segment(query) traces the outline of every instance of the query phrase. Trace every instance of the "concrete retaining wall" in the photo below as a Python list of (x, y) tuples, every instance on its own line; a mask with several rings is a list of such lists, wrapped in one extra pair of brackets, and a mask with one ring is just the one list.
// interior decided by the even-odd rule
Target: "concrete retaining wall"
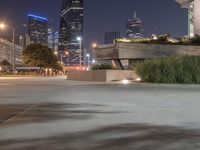
[(135, 73), (134, 71), (122, 70), (97, 70), (95, 71), (70, 71), (67, 76), (67, 79), (70, 80), (87, 81), (100, 81), (107, 82), (117, 80), (130, 79), (134, 79), (138, 77)]
[(170, 56), (183, 55), (200, 55), (200, 46), (182, 45), (171, 45), (151, 44), (131, 43), (116, 43), (115, 45), (111, 46), (110, 45), (106, 47), (106, 45), (103, 47), (100, 46), (95, 49), (94, 52), (95, 58), (99, 60), (113, 60), (118, 59), (122, 60), (139, 59), (158, 58), (166, 57)]
[(182, 45), (167, 45), (153, 44), (149, 44), (131, 43), (118, 43), (115, 45), (119, 48), (117, 48), (119, 51), (119, 58), (122, 59), (142, 59), (155, 58), (159, 58), (172, 56), (181, 55), (200, 55), (200, 46)]

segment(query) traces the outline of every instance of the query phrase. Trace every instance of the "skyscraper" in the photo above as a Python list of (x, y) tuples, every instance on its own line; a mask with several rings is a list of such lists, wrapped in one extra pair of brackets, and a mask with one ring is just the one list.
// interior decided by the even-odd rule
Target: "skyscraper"
[(142, 20), (138, 17), (137, 16), (135, 12), (133, 18), (129, 19), (127, 23), (127, 25), (126, 34), (127, 38), (141, 38), (143, 35), (143, 31)]
[(43, 45), (47, 46), (48, 40), (48, 19), (43, 17), (30, 14), (28, 16), (28, 32), (30, 37), (30, 41), (33, 43), (39, 43)]
[(114, 40), (118, 39), (119, 37), (120, 39), (120, 32), (116, 31), (114, 32), (106, 32), (104, 35), (104, 44), (110, 44), (114, 42)]
[(80, 46), (80, 41), (77, 40), (77, 37), (81, 37), (82, 40), (83, 38), (83, 25), (84, 15), (83, 0), (63, 0), (62, 8), (61, 13), (60, 27), (59, 36), (59, 50), (60, 52), (67, 51), (69, 52), (69, 56), (64, 59), (63, 60), (64, 63), (68, 65), (75, 65), (79, 64), (80, 54), (79, 56), (80, 50), (79, 52)]
[(24, 48), (30, 44), (30, 38), (28, 34), (24, 34), (26, 35), (21, 35), (17, 36), (16, 43), (20, 46)]
[(55, 28), (49, 28), (48, 31), (48, 47), (53, 50), (56, 51), (58, 50), (58, 45), (59, 33), (58, 32), (53, 29)]
[(175, 0), (179, 3), (180, 3), (183, 8), (187, 8), (188, 10), (188, 33), (189, 37), (194, 37), (196, 35), (200, 35), (200, 0)]

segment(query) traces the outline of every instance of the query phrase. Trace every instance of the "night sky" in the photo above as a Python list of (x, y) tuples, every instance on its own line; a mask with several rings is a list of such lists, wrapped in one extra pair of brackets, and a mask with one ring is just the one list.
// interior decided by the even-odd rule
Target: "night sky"
[[(126, 23), (129, 18), (132, 17), (134, 12), (137, 12), (138, 16), (143, 20), (144, 32), (145, 36), (149, 36), (153, 33), (169, 33), (174, 36), (181, 36), (187, 34), (187, 12), (185, 9), (181, 9), (179, 5), (173, 0), (85, 0), (85, 24), (84, 33), (85, 47), (89, 47), (90, 43), (94, 41), (101, 43), (103, 39), (104, 32), (109, 31), (120, 31), (125, 34)], [(53, 24), (58, 31), (59, 25), (59, 18), (62, 0), (0, 0), (0, 20), (12, 24), (16, 26), (20, 24), (27, 23), (27, 14), (32, 13), (43, 16), (48, 18), (50, 22), (49, 24)], [(22, 31), (21, 30), (17, 32), (19, 35)]]

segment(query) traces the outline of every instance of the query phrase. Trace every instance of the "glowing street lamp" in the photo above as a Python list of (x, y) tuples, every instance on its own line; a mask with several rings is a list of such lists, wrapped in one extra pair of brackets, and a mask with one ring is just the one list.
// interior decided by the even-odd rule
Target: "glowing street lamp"
[(4, 23), (0, 23), (0, 29), (4, 29), (5, 28), (5, 24)]
[(96, 62), (97, 61), (93, 59), (92, 62), (92, 64), (95, 64)]
[[(95, 51), (96, 47), (97, 49), (98, 44), (95, 42), (91, 44), (92, 50), (94, 55)], [(93, 60), (91, 61), (93, 65), (94, 64), (96, 63), (96, 60), (95, 60), (93, 55)]]
[(77, 37), (77, 41), (81, 41), (83, 39), (81, 37)]
[(56, 51), (53, 53), (56, 55), (58, 55), (58, 52)]
[(66, 50), (65, 55), (69, 55), (69, 52), (67, 51)]
[(93, 43), (92, 46), (92, 48), (96, 48), (97, 47), (97, 43)]

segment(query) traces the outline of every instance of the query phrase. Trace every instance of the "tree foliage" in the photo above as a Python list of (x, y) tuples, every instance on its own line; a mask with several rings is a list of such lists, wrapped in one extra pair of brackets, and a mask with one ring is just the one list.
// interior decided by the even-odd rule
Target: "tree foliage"
[(12, 65), (6, 60), (3, 60), (0, 64), (2, 66), (6, 66), (7, 67)]
[(57, 57), (54, 54), (52, 50), (47, 47), (40, 44), (29, 44), (23, 51), (23, 60), (26, 65), (31, 66), (39, 67), (44, 68), (50, 68), (60, 70), (61, 68), (59, 64), (58, 63)]
[(112, 66), (112, 65), (105, 63), (101, 63), (103, 64), (96, 64), (92, 66), (92, 70), (109, 70), (114, 69)]
[(200, 35), (197, 35), (191, 39), (190, 42), (191, 44), (196, 45), (200, 45)]

